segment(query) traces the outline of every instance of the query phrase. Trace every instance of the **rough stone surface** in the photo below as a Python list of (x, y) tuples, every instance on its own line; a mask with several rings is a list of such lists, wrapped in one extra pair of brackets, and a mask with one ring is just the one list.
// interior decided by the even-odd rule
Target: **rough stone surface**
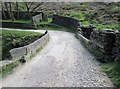
[(109, 59), (113, 58), (114, 53), (113, 55), (112, 53), (115, 42), (115, 35), (114, 31), (108, 30), (93, 30), (92, 34), (91, 32), (90, 40), (96, 44), (104, 55), (104, 59), (107, 61), (106, 59), (108, 59), (108, 63), (110, 60)]
[(27, 53), (26, 46), (22, 47), (12, 49), (9, 51), (13, 61), (14, 60), (20, 59), (26, 55), (27, 55)]
[(59, 25), (67, 27), (72, 29), (77, 30), (78, 24), (79, 26), (79, 21), (75, 19), (70, 17), (66, 17), (57, 15), (53, 15), (52, 22)]
[(41, 22), (43, 19), (42, 18), (42, 14), (39, 14), (32, 17), (32, 22), (35, 23)]
[(47, 33), (46, 35), (41, 38), (37, 40), (33, 43), (32, 43), (29, 45), (27, 45), (26, 50), (27, 50), (27, 54), (31, 54), (36, 53), (36, 50), (40, 48), (43, 48), (45, 45), (45, 43), (46, 45), (49, 40), (49, 34)]
[(113, 51), (115, 58), (115, 60), (120, 60), (120, 32), (119, 32), (117, 33), (116, 34), (115, 46), (115, 50)]
[(105, 73), (101, 72), (100, 65), (99, 67), (100, 63), (98, 61), (94, 60), (94, 58), (83, 46), (78, 39), (76, 39), (75, 35), (72, 33), (65, 32), (61, 31), (49, 31), (50, 35), (50, 39), (49, 43), (45, 46), (43, 50), (36, 55), (30, 62), (25, 64), (25, 65), (18, 68), (13, 74), (2, 80), (2, 83), (5, 88), (5, 86), (8, 87), (113, 87), (113, 85), (109, 78), (107, 77)]

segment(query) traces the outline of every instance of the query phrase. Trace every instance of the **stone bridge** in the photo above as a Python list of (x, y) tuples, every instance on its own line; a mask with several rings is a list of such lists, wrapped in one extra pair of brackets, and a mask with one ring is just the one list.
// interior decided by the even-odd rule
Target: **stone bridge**
[(33, 57), (31, 61), (25, 63), (27, 64), (24, 65), (19, 67), (15, 70), (13, 74), (10, 75), (6, 78), (2, 80), (2, 83), (4, 87), (113, 87), (113, 85), (111, 81), (106, 75), (106, 74), (102, 72), (99, 65), (101, 64), (96, 60), (95, 61), (95, 57), (90, 54), (77, 38), (76, 38), (74, 33), (72, 33), (61, 31), (48, 31), (50, 36), (50, 40), (49, 41), (42, 51), (38, 53), (35, 57)]
[[(106, 54), (101, 58), (105, 58), (101, 61), (104, 62), (114, 61), (120, 58), (118, 56), (120, 48), (119, 45), (119, 32), (109, 31), (98, 31), (94, 30), (94, 27), (84, 27), (80, 22), (73, 18), (68, 17), (64, 17), (55, 15), (54, 17), (53, 15), (53, 23), (69, 27), (75, 30), (76, 34), (74, 33), (67, 32), (63, 31), (48, 31), (50, 37), (49, 41), (42, 51), (38, 53), (35, 57), (33, 57), (31, 61), (20, 67), (18, 67), (12, 75), (10, 75), (2, 81), (4, 87), (114, 87), (114, 86), (111, 81), (106, 75), (106, 74), (101, 71), (100, 64), (96, 59), (86, 48), (90, 49), (97, 48), (101, 54)], [(110, 56), (111, 58), (111, 54), (113, 59), (109, 60), (105, 59)], [(80, 39), (75, 38), (77, 33), (77, 37)], [(113, 51), (117, 49), (119, 51)], [(116, 57), (115, 55), (117, 55), (117, 59)], [(34, 30), (32, 31), (37, 31), (35, 30)]]

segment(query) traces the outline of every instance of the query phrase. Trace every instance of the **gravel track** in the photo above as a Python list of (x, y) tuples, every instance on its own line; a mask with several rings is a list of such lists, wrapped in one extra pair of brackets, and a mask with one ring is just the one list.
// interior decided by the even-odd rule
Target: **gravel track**
[(97, 61), (95, 59), (83, 46), (78, 39), (76, 39), (75, 35), (72, 33), (61, 31), (49, 31), (50, 35), (50, 40), (48, 43), (41, 52), (40, 52), (30, 61), (23, 66), (18, 67), (16, 71), (12, 74), (10, 75), (6, 78), (2, 80), (3, 86), (6, 87), (113, 87), (113, 85), (111, 81), (106, 75), (106, 74), (102, 72), (99, 65), (101, 64)]

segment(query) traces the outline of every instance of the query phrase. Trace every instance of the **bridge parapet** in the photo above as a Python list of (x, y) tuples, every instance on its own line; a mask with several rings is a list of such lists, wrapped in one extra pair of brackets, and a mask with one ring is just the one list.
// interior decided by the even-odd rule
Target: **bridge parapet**
[(82, 25), (79, 21), (74, 18), (61, 16), (57, 15), (53, 15), (53, 23), (60, 25), (65, 26), (69, 28), (72, 28), (72, 30), (75, 30), (77, 34), (77, 37), (80, 38), (80, 39), (89, 50), (96, 51), (92, 53), (96, 53), (95, 54), (97, 53), (101, 55), (99, 55), (101, 60), (100, 61), (102, 60), (102, 62), (107, 62), (111, 61), (120, 60), (120, 33), (119, 31), (117, 32), (113, 30), (109, 29), (98, 30), (94, 29), (97, 27), (91, 26), (93, 25), (87, 26)]

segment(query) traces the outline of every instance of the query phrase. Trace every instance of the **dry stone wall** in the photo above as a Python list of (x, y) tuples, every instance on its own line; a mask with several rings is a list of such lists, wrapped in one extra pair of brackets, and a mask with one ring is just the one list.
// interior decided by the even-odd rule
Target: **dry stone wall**
[(114, 46), (115, 40), (115, 32), (110, 30), (93, 30), (92, 34), (91, 32), (90, 40), (97, 45), (102, 53), (103, 53), (105, 61), (108, 62), (106, 61), (110, 61), (112, 60), (109, 60), (113, 58), (113, 54), (112, 51)]
[(53, 15), (52, 22), (56, 24), (70, 28), (73, 30), (81, 32), (82, 35), (89, 39), (90, 37), (91, 32), (92, 32), (95, 27), (91, 26), (83, 26), (79, 21), (74, 18), (61, 16), (57, 15)]
[(120, 32), (117, 32), (116, 35), (115, 46), (115, 50), (113, 52), (115, 55), (114, 54), (115, 60), (120, 60)]
[(20, 23), (16, 22), (18, 23), (14, 22), (2, 22), (2, 25), (0, 25), (4, 28), (15, 28), (28, 29), (36, 29), (36, 25), (31, 23)]
[(81, 41), (88, 49), (90, 51), (93, 53), (94, 53), (100, 57), (100, 61), (103, 62), (108, 62), (118, 60), (120, 60), (120, 32), (116, 32), (109, 29), (101, 30), (96, 30), (94, 26), (88, 26), (86, 27), (82, 25), (79, 21), (75, 19), (70, 17), (66, 17), (57, 15), (54, 15), (53, 18), (53, 23), (71, 28), (77, 31), (77, 36)]
[[(24, 11), (19, 11), (19, 15), (18, 12), (17, 11), (13, 11), (13, 16), (14, 14), (15, 19), (22, 20), (31, 20), (31, 17), (28, 12)], [(43, 20), (45, 20), (46, 16), (43, 12), (30, 12), (32, 16), (34, 16), (40, 14), (42, 15)], [(5, 19), (9, 19), (9, 16), (7, 11), (5, 11), (5, 14), (7, 18), (5, 18), (2, 12), (3, 11), (0, 11), (2, 19), (4, 20)], [(18, 17), (19, 16), (19, 19)]]
[(53, 15), (52, 20), (53, 23), (63, 26), (76, 30), (79, 24), (79, 21), (75, 19), (70, 17), (66, 17), (57, 15)]
[(91, 26), (87, 26), (79, 25), (79, 28), (78, 26), (77, 31), (88, 39), (90, 39), (91, 33), (95, 27), (90, 25)]

